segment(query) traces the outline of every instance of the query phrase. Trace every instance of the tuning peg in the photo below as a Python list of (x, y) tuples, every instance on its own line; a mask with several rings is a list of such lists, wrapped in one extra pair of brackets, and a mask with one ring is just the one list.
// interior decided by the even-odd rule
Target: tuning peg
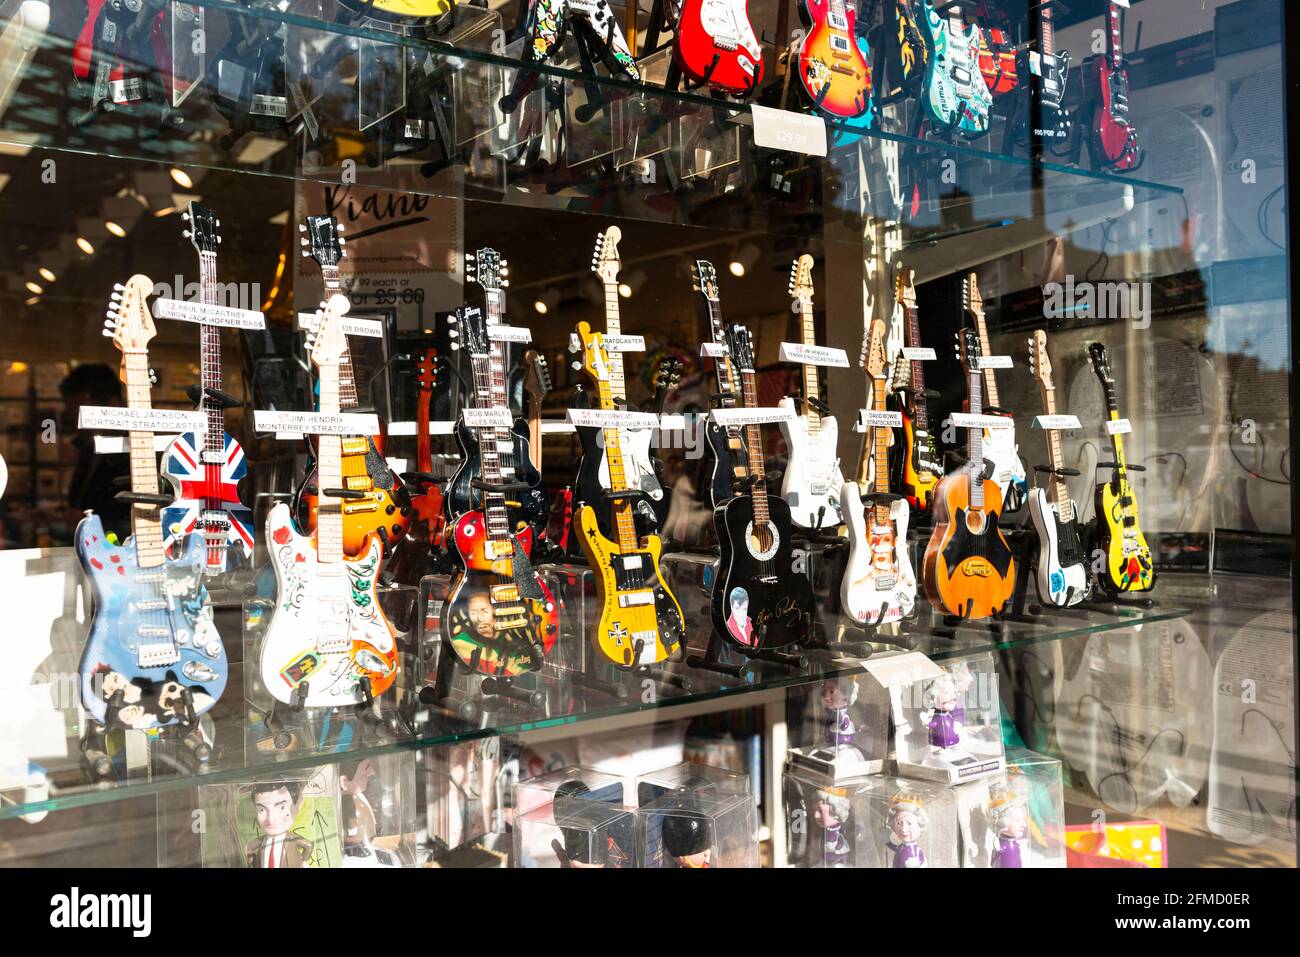
[(117, 320), (119, 317), (117, 313), (113, 310), (109, 310), (106, 314), (106, 317), (111, 320)]
[(148, 377), (151, 384), (157, 384), (158, 378), (155, 369), (149, 367), (148, 372)]
[(115, 283), (113, 287), (114, 290), (119, 292), (124, 291), (125, 287), (122, 283)]
[(307, 229), (306, 224), (302, 223), (298, 223), (298, 229), (300, 233), (306, 233)]
[(341, 233), (345, 231), (347, 227), (343, 224), (336, 224), (336, 232)]
[(502, 279), (499, 284), (503, 287), (509, 287), (510, 283), (508, 279)]
[(582, 371), (582, 363), (578, 360), (573, 360), (571, 364), (572, 369), (576, 371)]
[(346, 244), (346, 238), (339, 236), (338, 241), (340, 247), (344, 247)]
[(188, 211), (181, 213), (181, 217), (183, 221), (188, 222), (190, 221), (190, 215)]
[(309, 239), (305, 237), (300, 237), (300, 246), (305, 247), (309, 246)]
[(114, 291), (114, 292), (110, 294), (110, 299), (115, 302), (120, 302), (123, 295), (119, 292)]
[(464, 255), (464, 257), (467, 262), (471, 262), (475, 261), (476, 257), (474, 253), (466, 252)]
[(222, 241), (223, 241), (221, 236), (216, 236), (216, 241), (218, 245), (222, 243)]
[(102, 334), (106, 337), (110, 337), (110, 338), (115, 336), (115, 330), (106, 328), (101, 330)]
[(310, 249), (301, 249), (301, 255), (305, 258), (309, 258), (311, 254)]
[(220, 229), (221, 223), (221, 222), (218, 217), (215, 221), (215, 226)]
[(184, 238), (192, 238), (192, 234), (191, 230), (185, 229), (187, 230), (183, 230), (182, 234)]
[(460, 347), (459, 343), (453, 341), (450, 345), (450, 349), (454, 351), (459, 351)]

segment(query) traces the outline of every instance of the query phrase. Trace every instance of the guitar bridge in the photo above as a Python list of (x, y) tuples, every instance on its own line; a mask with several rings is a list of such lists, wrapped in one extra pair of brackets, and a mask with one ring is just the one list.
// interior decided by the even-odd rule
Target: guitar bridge
[[(142, 668), (151, 668), (162, 667), (174, 664), (179, 661), (179, 651), (173, 641), (141, 644), (137, 653), (138, 664)], [(146, 631), (161, 631), (166, 633), (167, 629), (139, 629), (142, 634)]]

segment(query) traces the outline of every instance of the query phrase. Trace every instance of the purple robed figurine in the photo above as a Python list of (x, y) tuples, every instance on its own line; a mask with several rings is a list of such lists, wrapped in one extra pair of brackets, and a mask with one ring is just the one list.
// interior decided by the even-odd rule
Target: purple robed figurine
[(819, 791), (815, 813), (815, 820), (823, 830), (823, 862), (828, 867), (847, 867), (852, 849), (848, 837), (844, 832), (844, 824), (850, 813), (850, 801), (842, 795)]
[(929, 730), (929, 742), (934, 748), (949, 749), (954, 747), (959, 743), (960, 738), (956, 729), (957, 722), (953, 714), (936, 711), (927, 726)]
[(1028, 783), (1019, 769), (1013, 768), (1008, 771), (1006, 780), (996, 782), (990, 786), (989, 807), (990, 824), (996, 836), (996, 845), (991, 853), (990, 866), (997, 868), (1020, 868), (1024, 866), (1022, 846), (1028, 830)]
[(934, 710), (927, 724), (929, 744), (934, 748), (944, 750), (955, 748), (960, 742), (960, 722), (955, 713), (959, 705), (959, 697), (954, 679), (946, 674), (933, 680), (926, 692), (927, 704)]
[(924, 853), (916, 843), (906, 843), (896, 846), (893, 868), (923, 868), (927, 866)]
[(918, 842), (928, 827), (928, 817), (922, 798), (900, 791), (891, 799), (887, 822), (892, 837), (887, 843), (894, 851), (893, 868), (927, 868), (926, 857)]
[(999, 835), (996, 846), (991, 857), (991, 866), (997, 868), (1019, 868), (1023, 867), (1020, 842), (1013, 838)]
[(822, 704), (830, 712), (829, 725), (829, 735), (834, 746), (855, 746), (856, 726), (852, 719), (849, 709), (857, 700), (859, 690), (855, 680), (827, 680), (822, 683)]

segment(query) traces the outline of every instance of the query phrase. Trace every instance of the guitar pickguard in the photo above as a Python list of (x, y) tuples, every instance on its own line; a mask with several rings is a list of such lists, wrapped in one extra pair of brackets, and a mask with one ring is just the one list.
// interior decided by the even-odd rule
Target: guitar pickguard
[[(943, 552), (944, 560), (954, 577), (960, 572), (967, 575), (986, 575), (988, 570), (982, 570), (979, 563), (984, 562), (1001, 577), (1006, 577), (1013, 560), (1012, 554), (1004, 539), (996, 530), (996, 513), (985, 513), (985, 519), (989, 526), (982, 534), (976, 535), (971, 533), (966, 521), (966, 509), (957, 509), (950, 521), (954, 528), (953, 534)], [(963, 567), (963, 563), (971, 563)]]

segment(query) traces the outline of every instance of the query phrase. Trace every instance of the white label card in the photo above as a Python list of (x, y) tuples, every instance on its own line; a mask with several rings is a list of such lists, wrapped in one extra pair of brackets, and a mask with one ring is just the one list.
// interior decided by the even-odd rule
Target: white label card
[[(339, 319), (341, 329), (345, 336), (357, 336), (371, 338), (383, 338), (383, 323), (377, 320), (366, 319), (358, 317), (344, 316)], [(299, 328), (304, 329), (316, 321), (317, 316), (313, 313), (298, 313)]]
[(644, 429), (657, 427), (660, 423), (659, 417), (652, 413), (613, 409), (568, 409), (568, 419), (573, 425), (579, 427)]
[(218, 326), (245, 329), (260, 330), (265, 328), (265, 316), (259, 311), (247, 310), (213, 304), (161, 298), (155, 301), (151, 310), (154, 317)]
[(206, 433), (207, 425), (206, 414), (201, 411), (179, 410), (158, 408), (136, 409), (125, 407), (80, 406), (77, 428), (89, 431), (133, 431), (171, 433)]
[(645, 351), (644, 337), (640, 335), (606, 335), (601, 338), (607, 352), (638, 352)]
[(1047, 430), (1076, 430), (1081, 429), (1081, 424), (1076, 415), (1058, 414), (1050, 415), (1044, 414), (1037, 416), (1034, 420), (1035, 427)]
[(978, 359), (976, 363), (975, 368), (980, 371), (992, 369), (1007, 369), (1013, 367), (1013, 361), (1011, 356), (1007, 355), (994, 355), (990, 356), (983, 356)]
[[(94, 435), (94, 452), (99, 455), (125, 453), (130, 451), (129, 439), (125, 436), (115, 435)], [(154, 451), (164, 453), (177, 436), (169, 434), (159, 433), (154, 435)]]
[(1112, 420), (1108, 420), (1103, 423), (1106, 434), (1112, 436), (1132, 433), (1131, 421), (1126, 418)]
[(741, 426), (780, 422), (792, 422), (795, 418), (795, 409), (789, 405), (780, 407), (713, 409), (710, 414), (715, 422), (721, 426)]
[(827, 367), (849, 368), (848, 354), (843, 349), (796, 343), (783, 342), (780, 346), (779, 355), (780, 361)]
[(756, 146), (818, 156), (827, 156), (827, 140), (825, 122), (818, 116), (754, 105), (751, 109), (753, 121), (753, 141)]
[(935, 350), (929, 347), (903, 347), (902, 354), (904, 358), (910, 361), (935, 361), (937, 357)]
[(462, 410), (462, 416), (466, 425), (471, 428), (510, 428), (514, 425), (510, 409), (503, 407), (482, 408), (470, 407)]
[[(390, 436), (415, 436), (417, 432), (417, 423), (413, 421), (399, 421), (389, 423), (387, 431)], [(454, 434), (456, 424), (454, 420), (430, 421), (428, 429), (429, 435), (447, 435)]]
[(532, 333), (530, 328), (505, 325), (488, 325), (487, 330), (488, 339), (494, 341), (518, 343), (532, 343)]
[(297, 411), (265, 410), (254, 410), (254, 427), (256, 431), (266, 433), (283, 433), (357, 435), (373, 435), (379, 432), (378, 417), (373, 413), (328, 413)]
[(982, 429), (991, 429), (1014, 428), (1014, 422), (1011, 418), (997, 415), (978, 415), (966, 413), (952, 413), (950, 419), (953, 426), (957, 428)]
[(862, 409), (859, 415), (859, 424), (864, 428), (893, 428), (902, 426), (901, 412), (894, 410), (872, 410)]
[(728, 357), (729, 353), (728, 347), (724, 343), (710, 342), (702, 342), (700, 349), (700, 355), (705, 357), (718, 358)]

